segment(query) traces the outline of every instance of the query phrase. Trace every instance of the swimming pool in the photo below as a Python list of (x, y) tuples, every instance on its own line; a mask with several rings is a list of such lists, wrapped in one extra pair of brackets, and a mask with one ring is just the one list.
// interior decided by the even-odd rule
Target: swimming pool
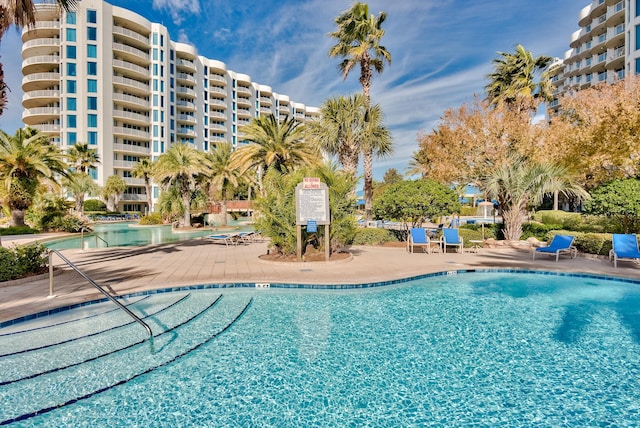
[[(205, 229), (189, 231), (174, 231), (170, 225), (148, 226), (140, 226), (136, 223), (117, 222), (115, 223), (94, 224), (94, 234), (85, 234), (84, 241), (84, 248), (98, 248), (130, 246), (140, 246), (152, 244), (162, 244), (181, 241), (206, 236), (212, 234), (211, 229)], [(47, 247), (59, 250), (72, 249), (81, 249), (82, 237), (75, 236), (71, 238), (62, 239), (46, 243)], [(233, 221), (229, 226), (236, 227), (238, 231), (253, 230), (250, 226)]]
[[(631, 426), (640, 424), (640, 282), (603, 280), (597, 277), (497, 272), (451, 274), (418, 279), (385, 287), (323, 290), (312, 289), (252, 288), (208, 288), (128, 298), (131, 310), (147, 318), (156, 334), (168, 330), (151, 343), (143, 342), (144, 332), (137, 324), (116, 327), (129, 321), (111, 306), (102, 303), (0, 328), (1, 355), (16, 349), (22, 353), (0, 357), (0, 422), (25, 414), (31, 416), (18, 424), (41, 426), (453, 426)], [(57, 336), (90, 336), (31, 352)], [(60, 322), (59, 326), (19, 332)], [(72, 320), (78, 316), (89, 317), (80, 322)], [(109, 353), (132, 344), (128, 349)]]

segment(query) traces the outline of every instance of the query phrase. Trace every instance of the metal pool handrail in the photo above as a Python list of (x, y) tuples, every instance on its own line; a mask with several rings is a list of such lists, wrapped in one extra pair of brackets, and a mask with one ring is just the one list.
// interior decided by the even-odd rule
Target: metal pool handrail
[(141, 318), (137, 316), (121, 303), (112, 295), (82, 271), (69, 260), (65, 257), (56, 249), (49, 249), (50, 292), (50, 297), (54, 297), (53, 290), (53, 271), (52, 254), (54, 253), (68, 265), (79, 274), (93, 286), (132, 318), (139, 324), (144, 327), (148, 335), (147, 339), (153, 336), (151, 329), (148, 324), (144, 322)]
[(82, 226), (81, 231), (81, 250), (84, 250), (84, 231), (89, 232), (93, 233), (93, 234), (96, 239), (96, 247), (97, 245), (97, 240), (99, 239), (106, 244), (106, 247), (110, 247), (107, 241), (101, 237), (96, 233)]

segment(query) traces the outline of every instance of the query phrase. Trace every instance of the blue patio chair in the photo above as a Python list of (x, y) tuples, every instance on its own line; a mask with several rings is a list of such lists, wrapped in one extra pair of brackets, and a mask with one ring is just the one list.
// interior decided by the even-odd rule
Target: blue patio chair
[(206, 236), (205, 239), (215, 243), (223, 243), (227, 246), (232, 245), (237, 245), (238, 241), (238, 239), (237, 234), (214, 234), (212, 235)]
[(459, 232), (458, 229), (452, 228), (444, 228), (443, 231), (443, 250), (445, 253), (448, 246), (458, 247), (457, 248), (462, 255), (463, 253), (463, 238), (459, 236)]
[(576, 257), (577, 253), (577, 248), (572, 245), (575, 237), (571, 235), (555, 235), (549, 245), (545, 247), (540, 247), (535, 249), (533, 253), (533, 257), (534, 261), (537, 253), (544, 253), (556, 256), (556, 263), (558, 260), (560, 255), (563, 254), (569, 253), (572, 259)]
[(612, 248), (609, 254), (609, 260), (613, 259), (614, 267), (617, 268), (617, 263), (618, 259), (632, 260), (639, 261), (640, 259), (640, 252), (638, 248), (637, 234), (612, 234)]
[(407, 243), (407, 248), (410, 253), (414, 253), (414, 246), (421, 246), (424, 252), (431, 253), (431, 242), (424, 228), (411, 228)]

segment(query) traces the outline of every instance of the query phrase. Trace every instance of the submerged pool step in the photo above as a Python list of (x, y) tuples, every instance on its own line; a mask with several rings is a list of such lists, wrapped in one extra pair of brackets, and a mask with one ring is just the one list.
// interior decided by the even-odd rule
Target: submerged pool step
[[(122, 351), (116, 352), (88, 362), (22, 381), (11, 383), (0, 388), (0, 402), (4, 403), (0, 410), (0, 423), (24, 416), (29, 417), (39, 412), (51, 410), (111, 388), (144, 374), (175, 359), (217, 336), (227, 329), (247, 307), (250, 300), (246, 295), (224, 295), (215, 306), (176, 329), (156, 336), (152, 341), (146, 341)], [(217, 293), (199, 293), (198, 298), (189, 300), (201, 308), (211, 305), (215, 302)], [(163, 317), (153, 321), (152, 329), (155, 331), (167, 321)]]
[[(79, 314), (80, 321), (74, 322), (70, 321), (58, 324), (49, 328), (39, 328), (0, 337), (0, 359), (8, 355), (36, 350), (99, 334), (110, 330), (119, 328), (135, 322), (135, 321), (114, 304), (108, 301), (109, 306), (103, 306), (103, 313), (89, 318), (83, 317), (84, 311)], [(133, 313), (142, 318), (146, 317), (177, 303), (181, 299), (189, 294), (184, 293), (180, 295), (154, 295), (147, 299), (139, 300), (135, 303), (127, 306)], [(116, 311), (112, 310), (115, 306)]]

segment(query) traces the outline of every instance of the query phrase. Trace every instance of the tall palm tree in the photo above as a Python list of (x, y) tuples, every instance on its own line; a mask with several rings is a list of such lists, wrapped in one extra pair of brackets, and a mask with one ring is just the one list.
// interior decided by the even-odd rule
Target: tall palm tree
[[(0, 4), (0, 41), (6, 31), (13, 25), (17, 27), (22, 27), (35, 24), (36, 20), (35, 15), (35, 6), (33, 0), (3, 0)], [(2, 64), (0, 64), (0, 115), (2, 115), (7, 103), (7, 86), (4, 81), (4, 76), (2, 68)], [(72, 10), (76, 3), (76, 0), (57, 0), (57, 4), (66, 11)]]
[[(329, 57), (340, 57), (344, 58), (339, 67), (344, 80), (356, 65), (360, 64), (360, 76), (359, 80), (363, 89), (365, 109), (368, 113), (370, 105), (370, 87), (374, 69), (378, 74), (383, 71), (385, 62), (391, 64), (391, 55), (384, 46), (379, 44), (385, 32), (381, 27), (387, 16), (385, 12), (379, 13), (378, 17), (369, 14), (369, 6), (364, 3), (356, 2), (350, 9), (344, 12), (336, 18), (335, 22), (338, 28), (335, 32), (329, 33), (330, 37), (337, 39), (337, 43), (329, 51)], [(366, 171), (373, 166), (374, 145), (369, 143), (363, 153), (363, 165), (365, 172), (364, 192), (365, 196), (365, 215), (368, 221), (372, 219), (373, 175), (372, 171)]]
[(102, 189), (102, 197), (107, 206), (107, 210), (112, 212), (118, 210), (118, 206), (121, 195), (123, 194), (127, 187), (126, 183), (122, 177), (116, 175), (112, 175), (107, 178), (105, 185)]
[(339, 96), (326, 100), (321, 107), (319, 119), (307, 123), (307, 137), (323, 151), (329, 155), (337, 155), (344, 172), (356, 176), (358, 167), (361, 135), (364, 115), (364, 97), (358, 93), (351, 96)]
[(317, 149), (311, 144), (303, 140), (305, 129), (303, 125), (292, 117), (288, 117), (280, 124), (274, 115), (255, 117), (250, 124), (240, 129), (244, 139), (251, 143), (236, 150), (233, 154), (231, 164), (233, 168), (239, 168), (242, 175), (252, 168), (258, 170), (258, 185), (262, 192), (262, 176), (261, 169), (266, 168), (275, 170), (282, 174), (295, 170), (298, 166), (305, 165), (313, 166), (319, 162), (319, 155)]
[(89, 147), (88, 143), (77, 143), (68, 149), (67, 156), (70, 166), (82, 173), (87, 173), (91, 168), (95, 168), (100, 162), (100, 157), (97, 152), (97, 150)]
[(25, 226), (24, 219), (25, 212), (32, 204), (37, 190), (41, 182), (55, 187), (59, 186), (56, 176), (66, 177), (68, 167), (60, 150), (54, 145), (50, 143), (48, 137), (31, 128), (17, 130), (13, 137), (0, 130), (0, 182), (3, 188), (4, 203), (11, 211), (11, 224), (15, 226)]
[[(501, 57), (493, 60), (495, 71), (486, 77), (491, 81), (485, 88), (487, 95), (487, 101), (491, 104), (496, 105), (504, 103), (512, 110), (520, 112), (528, 112), (535, 111), (541, 102), (552, 100), (553, 87), (550, 81), (549, 74), (546, 69), (553, 59), (547, 56), (534, 57), (532, 53), (526, 50), (522, 45), (518, 44), (514, 53), (497, 52)], [(536, 76), (540, 77), (536, 82)]]
[[(368, 117), (363, 121), (362, 140), (363, 162), (365, 189), (365, 215), (367, 212), (367, 201), (368, 203), (368, 215), (371, 216), (371, 206), (373, 195), (373, 157), (385, 157), (393, 154), (393, 146), (391, 134), (388, 128), (384, 125), (382, 109), (378, 103), (368, 108)], [(370, 192), (369, 199), (367, 199), (367, 190)]]
[(512, 158), (483, 180), (482, 185), (489, 198), (498, 200), (502, 214), (503, 219), (505, 240), (518, 240), (522, 234), (522, 223), (527, 214), (529, 206), (541, 203), (545, 195), (558, 191), (569, 196), (574, 196), (580, 198), (589, 198), (588, 194), (567, 171), (564, 167), (548, 163), (539, 164), (533, 163), (523, 158)]
[(145, 190), (147, 199), (148, 211), (151, 212), (152, 210), (152, 205), (151, 180), (153, 176), (154, 168), (154, 163), (151, 159), (147, 158), (142, 158), (135, 166), (132, 171), (132, 175), (136, 178), (142, 178), (144, 181)]
[(75, 201), (75, 207), (74, 209), (81, 217), (84, 213), (84, 205), (85, 197), (94, 195), (99, 191), (98, 186), (91, 177), (86, 174), (79, 172), (73, 172), (65, 179), (63, 183), (67, 191), (71, 192)]
[(191, 197), (196, 188), (196, 180), (198, 176), (208, 173), (203, 153), (186, 144), (174, 144), (164, 154), (160, 156), (156, 162), (154, 174), (153, 173), (154, 180), (162, 184), (165, 191), (172, 185), (177, 186), (184, 208), (182, 225), (185, 227), (191, 227)]
[[(212, 196), (219, 192), (221, 208), (222, 226), (227, 226), (227, 191), (238, 186), (242, 179), (239, 170), (231, 166), (232, 145), (228, 142), (218, 143), (214, 152), (209, 152), (205, 154), (205, 161), (208, 167), (207, 180), (209, 187), (209, 194)], [(211, 199), (215, 200), (215, 196)]]

